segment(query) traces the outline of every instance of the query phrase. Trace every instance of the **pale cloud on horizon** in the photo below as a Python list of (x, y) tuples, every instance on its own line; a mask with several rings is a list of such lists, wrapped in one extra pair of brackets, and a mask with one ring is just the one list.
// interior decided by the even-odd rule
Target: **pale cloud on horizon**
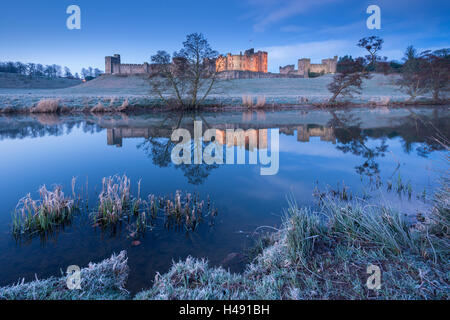
[(328, 40), (324, 41), (305, 42), (289, 45), (273, 46), (269, 47), (257, 48), (260, 50), (267, 51), (269, 56), (269, 64), (272, 72), (277, 71), (279, 66), (284, 66), (288, 64), (297, 64), (298, 59), (303, 58), (311, 58), (311, 63), (320, 63), (322, 59), (330, 58), (336, 55), (341, 56), (348, 54), (350, 48), (355, 47), (355, 42), (350, 40)]
[(258, 32), (262, 32), (270, 25), (309, 11), (313, 6), (319, 6), (336, 1), (338, 0), (301, 0), (303, 1), (295, 0), (248, 0), (247, 3), (251, 6), (256, 6), (263, 9), (261, 10), (264, 11), (254, 15), (255, 24), (253, 26), (254, 31)]

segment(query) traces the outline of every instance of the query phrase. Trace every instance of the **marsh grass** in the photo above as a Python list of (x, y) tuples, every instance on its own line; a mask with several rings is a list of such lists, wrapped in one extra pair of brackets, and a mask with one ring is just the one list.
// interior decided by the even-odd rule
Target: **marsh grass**
[[(157, 227), (158, 222), (163, 221), (164, 228), (177, 231), (184, 230), (188, 232), (195, 231), (199, 224), (206, 221), (212, 226), (218, 211), (208, 197), (206, 202), (200, 199), (198, 194), (184, 193), (176, 190), (175, 196), (171, 195), (163, 197), (152, 194), (145, 199), (141, 198), (141, 180), (137, 184), (137, 196), (133, 196), (131, 189), (131, 180), (125, 175), (121, 176), (117, 175), (109, 177), (102, 178), (102, 190), (99, 194), (95, 211), (89, 212), (88, 197), (75, 192), (76, 184), (76, 179), (72, 178), (72, 196), (65, 196), (61, 186), (55, 186), (53, 190), (48, 190), (45, 185), (39, 188), (39, 199), (35, 201), (29, 193), (24, 198), (20, 199), (12, 215), (12, 233), (16, 240), (23, 236), (31, 238), (38, 233), (44, 242), (48, 236), (53, 235), (71, 223), (75, 214), (80, 215), (85, 214), (95, 227), (99, 227), (105, 230), (109, 229), (115, 234), (119, 225), (124, 225), (132, 237), (136, 238), (148, 231)], [(86, 181), (86, 193), (89, 188)]]
[(131, 203), (130, 195), (131, 183), (129, 178), (125, 175), (121, 176), (116, 175), (111, 177), (103, 178), (102, 183), (102, 190), (99, 196), (98, 211), (91, 214), (95, 222), (104, 226), (114, 224), (116, 223), (126, 215)]
[(15, 236), (19, 236), (24, 234), (45, 233), (52, 231), (57, 226), (69, 223), (78, 208), (77, 202), (75, 199), (75, 189), (76, 179), (72, 178), (72, 197), (65, 196), (61, 186), (55, 186), (53, 191), (48, 190), (45, 185), (39, 188), (39, 200), (34, 200), (31, 196), (31, 194), (27, 194), (24, 198), (20, 199), (12, 216), (12, 231)]
[(121, 222), (125, 222), (134, 227), (133, 234), (142, 233), (149, 229), (153, 229), (159, 220), (164, 220), (164, 228), (190, 231), (194, 231), (201, 222), (207, 219), (212, 226), (218, 211), (211, 203), (209, 196), (205, 206), (205, 201), (199, 199), (199, 194), (184, 193), (178, 190), (175, 194), (163, 197), (152, 194), (148, 195), (147, 198), (141, 198), (141, 180), (137, 185), (137, 195), (135, 198), (131, 193), (131, 183), (129, 178), (125, 175), (121, 176), (116, 175), (102, 180), (102, 191), (99, 195), (98, 211), (91, 213), (94, 224), (104, 227), (114, 226)]

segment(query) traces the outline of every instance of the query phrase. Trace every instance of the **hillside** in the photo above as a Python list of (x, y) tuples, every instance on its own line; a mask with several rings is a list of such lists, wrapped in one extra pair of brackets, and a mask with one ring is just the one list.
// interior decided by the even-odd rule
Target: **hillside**
[(17, 89), (55, 89), (72, 87), (80, 84), (81, 80), (61, 78), (53, 79), (42, 77), (31, 77), (19, 74), (11, 73), (4, 73), (0, 72), (0, 88)]

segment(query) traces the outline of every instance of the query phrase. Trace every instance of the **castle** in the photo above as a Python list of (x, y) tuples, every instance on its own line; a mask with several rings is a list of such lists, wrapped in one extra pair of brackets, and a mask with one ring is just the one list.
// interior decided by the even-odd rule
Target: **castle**
[(121, 64), (121, 58), (119, 54), (115, 54), (114, 56), (109, 56), (105, 57), (105, 74), (127, 75), (136, 74), (151, 74), (154, 70), (154, 65), (148, 63), (138, 64)]
[(298, 75), (308, 79), (310, 73), (323, 74), (336, 73), (337, 64), (338, 58), (336, 55), (333, 59), (329, 58), (330, 59), (323, 59), (321, 64), (311, 64), (311, 59), (307, 58), (299, 59), (298, 62), (298, 70), (295, 70), (295, 65), (288, 65), (284, 67), (280, 67), (279, 70), (280, 74), (291, 75)]
[[(310, 73), (321, 74), (335, 73), (337, 66), (337, 55), (332, 59), (323, 59), (321, 64), (312, 64), (310, 59), (305, 58), (298, 60), (298, 70), (295, 70), (295, 65), (289, 65), (284, 67), (280, 67), (278, 74), (268, 72), (268, 53), (263, 51), (254, 52), (254, 49), (248, 49), (242, 55), (242, 51), (239, 55), (233, 55), (229, 53), (225, 56), (221, 55), (216, 59), (208, 60), (207, 64), (208, 70), (218, 72), (220, 78), (238, 79), (247, 78), (308, 78)], [(146, 62), (142, 64), (122, 64), (120, 54), (105, 57), (105, 74), (116, 75), (151, 74), (155, 74), (160, 66), (156, 64), (150, 64)], [(172, 63), (175, 65), (179, 62), (175, 58)]]
[(216, 60), (216, 72), (231, 71), (245, 71), (267, 73), (268, 71), (268, 53), (266, 52), (259, 51), (255, 53), (254, 48), (247, 50), (242, 55), (242, 51), (239, 55), (233, 55), (229, 53), (225, 56), (220, 55)]

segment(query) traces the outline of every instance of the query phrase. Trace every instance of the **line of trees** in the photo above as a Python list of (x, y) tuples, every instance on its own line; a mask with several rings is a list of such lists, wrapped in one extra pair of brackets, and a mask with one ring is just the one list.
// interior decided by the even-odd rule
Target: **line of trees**
[(69, 67), (62, 67), (56, 64), (50, 65), (46, 65), (31, 63), (13, 62), (9, 61), (7, 62), (0, 62), (0, 72), (9, 73), (19, 74), (34, 77), (58, 78), (81, 79), (81, 78), (89, 80), (97, 77), (104, 72), (97, 68), (87, 67), (89, 68), (83, 68), (81, 72), (81, 76), (77, 73), (73, 74)]
[(337, 69), (337, 74), (333, 77), (333, 81), (328, 86), (328, 90), (333, 94), (328, 103), (334, 103), (339, 96), (343, 96), (352, 97), (353, 94), (361, 94), (363, 80), (370, 79), (372, 72), (381, 72), (385, 74), (396, 72), (400, 74), (399, 78), (396, 82), (400, 90), (406, 93), (410, 96), (410, 101), (414, 100), (421, 95), (431, 93), (434, 101), (440, 100), (443, 93), (449, 91), (450, 87), (450, 49), (442, 49), (433, 51), (427, 50), (419, 54), (413, 46), (409, 46), (406, 50), (403, 60), (403, 64), (395, 61), (388, 62), (386, 57), (381, 57), (378, 53), (382, 50), (383, 40), (376, 36), (372, 36), (361, 39), (356, 46), (366, 49), (368, 53), (365, 57), (359, 57), (355, 59), (350, 56), (341, 57), (338, 62)]

